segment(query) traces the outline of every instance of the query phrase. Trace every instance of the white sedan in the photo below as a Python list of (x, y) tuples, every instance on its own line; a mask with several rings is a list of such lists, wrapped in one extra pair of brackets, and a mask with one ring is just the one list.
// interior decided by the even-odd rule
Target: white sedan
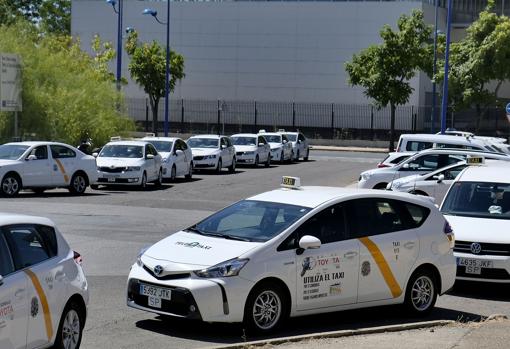
[(89, 299), (88, 284), (81, 266), (82, 260), (81, 255), (70, 248), (51, 220), (45, 218), (8, 214), (0, 214), (0, 349), (33, 349), (37, 348), (74, 349), (79, 348), (87, 315), (87, 306)]
[(215, 135), (199, 135), (188, 138), (187, 143), (191, 149), (193, 154), (194, 168), (197, 169), (214, 169), (218, 174), (221, 173), (222, 168), (227, 167), (230, 173), (235, 173), (236, 159), (235, 149), (230, 138), (231, 137)]
[(1, 194), (10, 197), (17, 195), (21, 189), (30, 189), (37, 193), (41, 193), (47, 189), (62, 187), (68, 188), (71, 193), (78, 194), (83, 194), (90, 183), (94, 183), (97, 179), (96, 162), (94, 157), (85, 154), (70, 145), (54, 142), (17, 142), (0, 145), (0, 162)]
[(262, 162), (266, 167), (269, 167), (271, 162), (270, 147), (268, 143), (263, 136), (259, 136), (255, 134), (236, 134), (231, 136), (232, 142), (234, 145), (236, 152), (236, 159), (238, 164), (243, 164), (252, 165), (256, 167)]
[(127, 306), (159, 314), (212, 322), (243, 322), (247, 329), (257, 332), (268, 332), (275, 329), (289, 316), (299, 316), (365, 307), (404, 303), (409, 312), (423, 316), (433, 309), (437, 296), (446, 292), (454, 285), (456, 267), (453, 252), (453, 234), (439, 210), (429, 201), (413, 195), (382, 191), (327, 187), (300, 187), (299, 178), (283, 177), (283, 188), (260, 194), (238, 202), (183, 230), (175, 233), (140, 252), (129, 273), (127, 288)]
[(182, 139), (173, 137), (162, 137), (148, 136), (141, 139), (147, 141), (154, 145), (154, 146), (162, 158), (163, 178), (168, 179), (174, 182), (177, 176), (183, 176), (187, 179), (191, 179), (193, 171), (193, 158), (191, 149), (188, 146)]
[(306, 137), (300, 132), (290, 132), (282, 131), (281, 133), (287, 137), (292, 144), (294, 159), (297, 162), (302, 157), (304, 161), (308, 161), (309, 155), (309, 143)]
[(271, 159), (278, 162), (282, 163), (286, 161), (291, 162), (294, 157), (292, 144), (287, 137), (287, 136), (280, 133), (269, 133), (262, 130), (259, 133), (259, 135), (263, 136), (269, 144), (271, 148)]

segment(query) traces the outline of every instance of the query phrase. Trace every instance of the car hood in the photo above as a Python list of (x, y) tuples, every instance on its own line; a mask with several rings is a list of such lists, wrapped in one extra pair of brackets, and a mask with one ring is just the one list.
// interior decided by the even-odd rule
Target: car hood
[(474, 242), (497, 243), (501, 243), (510, 244), (510, 220), (468, 217), (445, 215), (445, 217), (452, 227), (456, 240)]
[(258, 242), (249, 242), (230, 240), (200, 235), (198, 234), (180, 231), (158, 242), (145, 251), (142, 257), (142, 262), (148, 267), (153, 270), (156, 265), (161, 265), (167, 274), (182, 272), (186, 272), (203, 269), (240, 256), (256, 247), (262, 244)]
[(17, 160), (0, 160), (0, 167), (5, 166), (16, 165), (21, 163), (21, 161)]
[(236, 145), (235, 148), (236, 151), (240, 151), (244, 152), (251, 151), (256, 151), (257, 147), (256, 146), (242, 145)]
[(219, 150), (220, 149), (214, 148), (192, 148), (192, 152), (194, 156), (200, 155), (198, 156), (213, 155), (218, 154)]
[(399, 185), (409, 184), (409, 183), (419, 179), (419, 178), (423, 176), (418, 174), (417, 175), (413, 175), (396, 179), (391, 182), (394, 184), (401, 184)]
[(137, 166), (141, 166), (143, 163), (143, 159), (137, 158), (123, 158), (101, 157), (97, 157), (96, 160), (97, 166), (102, 167), (116, 167)]

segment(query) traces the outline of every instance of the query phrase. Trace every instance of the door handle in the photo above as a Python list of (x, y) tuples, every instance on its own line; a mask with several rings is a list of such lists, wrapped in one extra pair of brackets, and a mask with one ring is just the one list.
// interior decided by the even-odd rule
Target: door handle
[(18, 289), (17, 291), (16, 289), (15, 296), (17, 298), (23, 298), (24, 292), (25, 294), (25, 289)]
[(414, 248), (415, 244), (414, 242), (410, 241), (408, 243), (407, 241), (404, 245), (405, 248), (410, 249)]
[(358, 253), (354, 251), (350, 251), (352, 252), (348, 252), (344, 254), (344, 258), (346, 258), (350, 259), (358, 255)]

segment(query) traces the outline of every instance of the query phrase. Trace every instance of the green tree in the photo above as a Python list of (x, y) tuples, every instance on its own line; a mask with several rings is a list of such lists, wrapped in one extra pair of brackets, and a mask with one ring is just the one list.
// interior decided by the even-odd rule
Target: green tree
[[(79, 43), (67, 36), (47, 35), (42, 36), (33, 26), (23, 20), (11, 26), (0, 26), (0, 52), (17, 53), (21, 57), (23, 66), (22, 77), (22, 96), (23, 110), (20, 114), (20, 131), (22, 136), (40, 139), (60, 140), (72, 144), (78, 144), (83, 134), (88, 133), (96, 145), (106, 143), (112, 135), (123, 134), (134, 129), (134, 122), (116, 109), (119, 102), (123, 105), (121, 96), (116, 90), (110, 78), (99, 70), (93, 57), (80, 49)], [(1, 113), (0, 118), (0, 138), (7, 141), (12, 135), (12, 113)]]
[[(126, 44), (126, 50), (131, 59), (129, 66), (129, 70), (132, 77), (144, 90), (148, 94), (153, 118), (153, 131), (157, 133), (158, 108), (160, 99), (165, 96), (166, 58), (166, 50), (160, 44), (155, 41), (151, 43), (139, 43), (138, 38), (138, 33), (134, 31), (129, 34)], [(176, 82), (185, 77), (184, 68), (184, 60), (183, 56), (171, 50), (170, 55), (170, 91), (174, 90)]]
[(352, 86), (362, 86), (366, 96), (373, 99), (378, 108), (390, 106), (391, 118), (389, 151), (394, 151), (395, 131), (395, 111), (397, 106), (407, 103), (413, 90), (409, 82), (419, 69), (424, 69), (423, 65), (428, 51), (427, 46), (432, 31), (431, 27), (424, 23), (422, 11), (414, 10), (410, 16), (403, 15), (398, 19), (396, 31), (386, 24), (380, 32), (382, 43), (378, 45), (372, 45), (353, 56), (352, 61), (345, 64), (345, 68), (349, 76), (348, 81)]

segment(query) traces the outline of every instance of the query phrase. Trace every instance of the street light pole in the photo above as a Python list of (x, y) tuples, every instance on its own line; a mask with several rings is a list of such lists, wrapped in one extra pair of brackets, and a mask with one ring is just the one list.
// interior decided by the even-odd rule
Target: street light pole
[(446, 41), (445, 60), (443, 88), (441, 118), (441, 134), (445, 134), (446, 126), (446, 121), (448, 102), (448, 82), (449, 60), (449, 52), (451, 28), (452, 6), (452, 0), (448, 0), (447, 23)]
[(118, 11), (115, 7), (117, 0), (105, 0), (108, 4), (112, 5), (114, 12), (118, 15), (117, 32), (117, 60), (116, 83), (117, 91), (121, 91), (121, 82), (122, 50), (122, 33), (123, 11), (123, 0), (118, 0)]
[[(432, 72), (433, 80), (436, 73), (437, 55), (437, 42), (438, 30), (437, 26), (438, 16), (438, 10), (439, 0), (435, 0), (435, 22), (434, 41), (433, 45), (434, 45), (433, 68), (433, 74)], [(431, 133), (434, 133), (434, 127), (436, 116), (436, 83), (434, 79), (432, 87), (432, 101), (431, 120), (431, 125), (430, 129)]]

